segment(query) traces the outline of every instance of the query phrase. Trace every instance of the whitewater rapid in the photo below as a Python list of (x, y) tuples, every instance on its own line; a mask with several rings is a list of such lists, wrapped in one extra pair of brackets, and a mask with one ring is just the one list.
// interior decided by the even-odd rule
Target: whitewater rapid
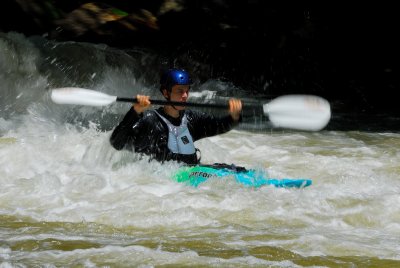
[[(59, 266), (99, 267), (108, 265), (121, 267), (169, 265), (182, 266), (216, 266), (329, 267), (333, 265), (362, 266), (368, 264), (380, 266), (400, 264), (400, 180), (400, 134), (395, 132), (335, 131), (306, 132), (254, 126), (257, 131), (241, 127), (222, 135), (201, 140), (195, 143), (202, 153), (202, 163), (232, 163), (250, 168), (262, 169), (273, 178), (309, 178), (313, 180), (312, 186), (302, 189), (280, 189), (269, 186), (258, 189), (248, 188), (228, 180), (212, 180), (195, 188), (170, 180), (179, 165), (175, 163), (160, 164), (126, 151), (116, 151), (109, 143), (109, 135), (129, 108), (129, 104), (117, 104), (102, 108), (58, 105), (51, 102), (48, 89), (62, 85), (88, 87), (111, 94), (134, 95), (140, 89), (149, 94), (156, 94), (158, 89), (147, 83), (144, 74), (137, 71), (140, 61), (130, 55), (121, 65), (107, 65), (105, 58), (122, 59), (123, 52), (102, 46), (70, 43), (48, 43), (39, 38), (29, 39), (19, 34), (9, 33), (0, 37), (0, 82), (1, 86), (0, 147), (0, 262), (2, 267)], [(216, 88), (228, 95), (230, 85), (215, 79), (199, 86), (205, 97), (214, 94)], [(91, 66), (86, 62), (87, 58), (72, 57), (70, 62), (63, 53), (67, 50), (74, 55), (84, 55), (90, 50)]]

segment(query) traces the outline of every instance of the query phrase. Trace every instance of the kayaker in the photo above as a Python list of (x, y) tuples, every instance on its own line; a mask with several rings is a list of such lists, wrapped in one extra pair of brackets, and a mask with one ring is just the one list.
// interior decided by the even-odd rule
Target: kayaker
[[(200, 139), (227, 132), (237, 125), (241, 119), (242, 104), (240, 100), (233, 98), (229, 100), (229, 114), (225, 116), (219, 117), (203, 112), (189, 110), (182, 106), (166, 105), (155, 110), (148, 110), (151, 106), (151, 102), (149, 96), (137, 95), (138, 102), (133, 105), (119, 124), (114, 130), (110, 138), (110, 142), (117, 150), (126, 149), (139, 153), (149, 155), (151, 159), (155, 159), (162, 162), (172, 160), (189, 164), (198, 164), (200, 160), (199, 151), (194, 145), (194, 142)], [(160, 90), (163, 96), (169, 101), (187, 102), (192, 81), (187, 71), (180, 69), (169, 69), (161, 76), (160, 85)]]

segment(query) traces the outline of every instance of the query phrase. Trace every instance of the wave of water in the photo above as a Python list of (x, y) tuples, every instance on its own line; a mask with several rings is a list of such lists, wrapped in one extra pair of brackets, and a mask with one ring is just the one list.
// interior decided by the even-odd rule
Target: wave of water
[[(40, 38), (27, 38), (16, 33), (0, 34), (0, 80), (1, 84), (0, 147), (0, 257), (2, 267), (61, 266), (99, 267), (108, 265), (121, 267), (170, 265), (174, 266), (285, 267), (333, 267), (348, 266), (394, 267), (400, 265), (400, 217), (400, 166), (400, 134), (391, 132), (332, 131), (304, 132), (273, 129), (253, 123), (254, 132), (242, 127), (223, 135), (201, 140), (196, 144), (202, 152), (202, 160), (207, 163), (224, 162), (265, 170), (273, 178), (312, 178), (313, 185), (303, 189), (278, 189), (270, 186), (257, 189), (247, 188), (228, 180), (212, 180), (196, 188), (176, 183), (170, 179), (177, 166), (174, 162), (162, 165), (125, 151), (115, 151), (108, 142), (112, 129), (128, 109), (129, 104), (117, 104), (101, 108), (56, 105), (50, 101), (47, 89), (62, 86), (77, 86), (91, 88), (112, 94), (133, 95), (141, 91), (156, 95), (157, 89), (140, 70), (144, 58), (154, 58), (141, 51), (136, 58), (104, 46), (73, 43), (51, 43)], [(201, 85), (197, 97), (208, 97), (216, 93), (212, 90), (229, 91), (230, 86), (220, 81), (210, 81)]]

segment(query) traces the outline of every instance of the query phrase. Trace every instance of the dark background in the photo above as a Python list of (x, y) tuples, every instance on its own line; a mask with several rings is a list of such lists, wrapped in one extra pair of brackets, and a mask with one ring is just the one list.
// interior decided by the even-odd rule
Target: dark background
[[(107, 44), (114, 47), (128, 50), (134, 47), (143, 47), (160, 54), (160, 67), (177, 66), (187, 68), (200, 79), (216, 78), (225, 79), (254, 95), (261, 94), (272, 97), (292, 93), (315, 94), (326, 98), (333, 103), (335, 111), (363, 115), (382, 115), (381, 119), (400, 115), (397, 97), (399, 86), (399, 11), (392, 5), (360, 5), (356, 7), (341, 5), (308, 6), (288, 3), (277, 6), (269, 5), (264, 1), (249, 0), (225, 1), (130, 1), (122, 0), (93, 2), (69, 0), (58, 1), (18, 0), (3, 0), (0, 15), (0, 32), (16, 31), (27, 35), (42, 35), (49, 39), (60, 41), (71, 40)], [(168, 2), (173, 9), (165, 9)]]

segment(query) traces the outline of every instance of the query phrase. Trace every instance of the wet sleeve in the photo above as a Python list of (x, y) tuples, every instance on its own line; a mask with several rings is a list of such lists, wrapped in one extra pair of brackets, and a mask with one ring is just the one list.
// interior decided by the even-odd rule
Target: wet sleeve
[(241, 116), (238, 121), (234, 121), (230, 115), (222, 117), (217, 117), (211, 114), (204, 113), (200, 112), (193, 112), (191, 115), (192, 119), (190, 123), (191, 133), (194, 140), (198, 140), (202, 138), (209, 137), (228, 132), (240, 123), (242, 119)]
[(110, 142), (113, 147), (118, 150), (120, 150), (127, 146), (133, 146), (134, 142), (135, 135), (133, 127), (140, 119), (142, 116), (136, 113), (136, 112), (132, 107), (127, 113), (119, 124), (114, 130), (110, 138)]

